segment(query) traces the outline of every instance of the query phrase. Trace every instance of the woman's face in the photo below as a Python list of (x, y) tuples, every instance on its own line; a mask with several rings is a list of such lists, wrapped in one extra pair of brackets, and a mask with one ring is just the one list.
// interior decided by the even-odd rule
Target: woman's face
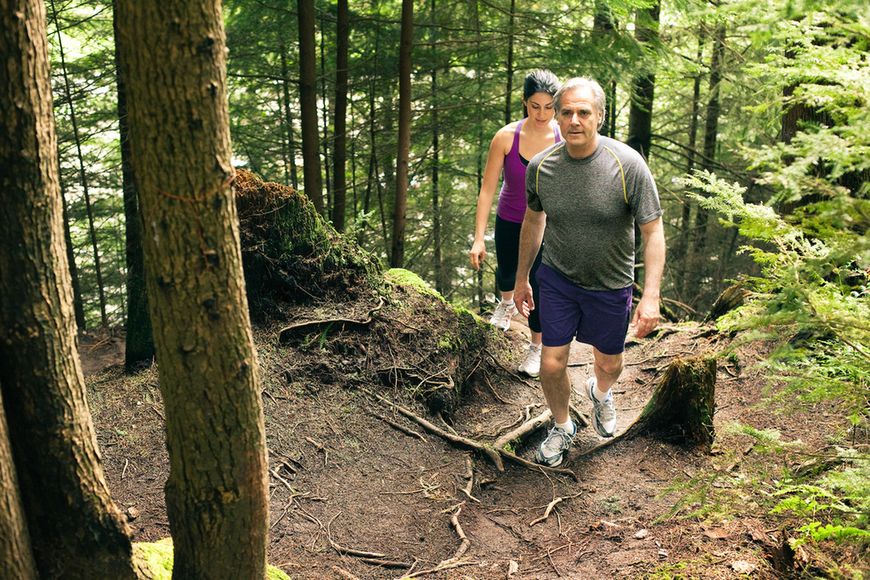
[(545, 126), (554, 118), (553, 96), (545, 92), (537, 92), (527, 99), (524, 102), (528, 111), (529, 120), (533, 121), (540, 126)]

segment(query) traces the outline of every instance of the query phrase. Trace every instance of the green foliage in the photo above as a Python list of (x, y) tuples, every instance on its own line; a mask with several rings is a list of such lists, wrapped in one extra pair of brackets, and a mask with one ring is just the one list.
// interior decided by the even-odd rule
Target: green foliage
[(795, 546), (808, 541), (820, 542), (826, 540), (857, 542), (866, 546), (870, 545), (870, 532), (868, 528), (870, 517), (870, 455), (851, 449), (839, 449), (836, 459), (846, 467), (829, 471), (814, 481), (808, 482), (790, 480), (782, 483), (774, 496), (782, 498), (773, 509), (772, 513), (790, 513), (801, 517), (805, 522), (798, 530), (803, 536), (793, 541)]

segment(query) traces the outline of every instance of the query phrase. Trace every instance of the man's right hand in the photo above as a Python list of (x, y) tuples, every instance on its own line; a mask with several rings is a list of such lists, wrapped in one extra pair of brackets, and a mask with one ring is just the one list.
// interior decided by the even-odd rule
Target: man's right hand
[(522, 280), (520, 280), (518, 276), (514, 291), (514, 298), (515, 304), (520, 313), (527, 318), (531, 315), (530, 314), (535, 308), (532, 289), (528, 279)]
[(486, 258), (486, 252), (484, 240), (475, 240), (470, 251), (470, 261), (473, 268), (477, 270), (481, 267)]

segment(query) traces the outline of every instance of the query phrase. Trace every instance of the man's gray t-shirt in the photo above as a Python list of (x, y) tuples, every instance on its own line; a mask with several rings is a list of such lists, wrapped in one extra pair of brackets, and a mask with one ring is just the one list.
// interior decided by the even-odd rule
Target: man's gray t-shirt
[(584, 159), (573, 159), (568, 155), (564, 141), (545, 149), (530, 161), (526, 175), (527, 198), (530, 210), (546, 212), (547, 220), (544, 236), (543, 263), (559, 272), (582, 288), (589, 290), (617, 290), (632, 285), (635, 260), (635, 238), (634, 223), (645, 224), (662, 215), (657, 189), (648, 167), (642, 157), (627, 145), (608, 137), (600, 136), (596, 152)]

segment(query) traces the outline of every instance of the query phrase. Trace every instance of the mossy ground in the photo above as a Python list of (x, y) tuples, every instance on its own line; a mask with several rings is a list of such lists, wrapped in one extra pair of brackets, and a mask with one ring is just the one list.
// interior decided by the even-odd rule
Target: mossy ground
[[(171, 538), (166, 538), (155, 542), (137, 542), (133, 544), (134, 556), (147, 566), (151, 580), (172, 580), (174, 551)], [(268, 565), (266, 580), (291, 580), (290, 576), (274, 566)]]

